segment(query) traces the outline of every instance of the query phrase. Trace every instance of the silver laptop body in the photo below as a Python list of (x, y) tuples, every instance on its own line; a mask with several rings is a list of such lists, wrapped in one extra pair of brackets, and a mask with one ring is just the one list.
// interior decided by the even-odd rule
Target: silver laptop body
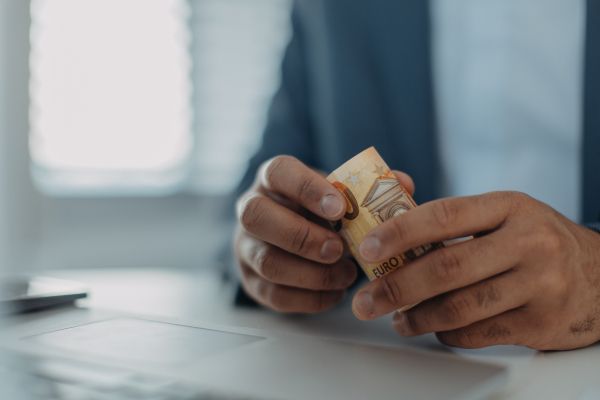
[[(18, 357), (4, 357), (5, 360), (20, 360), (20, 365), (4, 365), (4, 379), (30, 390), (32, 398), (83, 399), (396, 399), (476, 399), (487, 395), (505, 383), (507, 374), (504, 367), (470, 360), (455, 355), (393, 347), (366, 345), (360, 343), (218, 325), (201, 321), (184, 321), (73, 307), (9, 317), (1, 335), (2, 347)], [(20, 383), (19, 377), (28, 376), (33, 384)]]

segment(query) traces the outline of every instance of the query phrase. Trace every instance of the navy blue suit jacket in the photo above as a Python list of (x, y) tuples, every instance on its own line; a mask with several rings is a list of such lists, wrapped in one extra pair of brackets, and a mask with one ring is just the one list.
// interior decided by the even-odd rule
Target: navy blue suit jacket
[[(240, 190), (250, 186), (257, 169), (263, 161), (280, 154), (293, 155), (308, 165), (330, 172), (364, 149), (374, 146), (391, 168), (404, 171), (412, 176), (417, 188), (415, 199), (418, 204), (439, 197), (440, 179), (435, 130), (435, 113), (433, 100), (430, 49), (430, 26), (428, 2), (422, 0), (297, 0), (293, 12), (293, 36), (282, 63), (282, 84), (272, 103), (262, 146), (253, 159)], [(583, 191), (583, 222), (594, 222), (600, 220), (600, 0), (588, 0), (585, 54), (584, 137), (582, 149)]]

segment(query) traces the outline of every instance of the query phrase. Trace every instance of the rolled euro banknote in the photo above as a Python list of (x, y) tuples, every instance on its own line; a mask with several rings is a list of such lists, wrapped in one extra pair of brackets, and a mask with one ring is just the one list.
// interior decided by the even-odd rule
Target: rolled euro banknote
[[(411, 197), (394, 175), (375, 149), (372, 147), (365, 150), (348, 161), (328, 176), (327, 180), (343, 193), (347, 202), (347, 211), (343, 218), (334, 224), (334, 228), (349, 248), (357, 261), (370, 280), (376, 279), (385, 275), (425, 254), (444, 246), (442, 242), (423, 245), (391, 258), (381, 263), (371, 264), (362, 260), (358, 251), (358, 247), (365, 235), (380, 224), (417, 206)], [(417, 304), (413, 304), (402, 308), (397, 311), (404, 311)]]

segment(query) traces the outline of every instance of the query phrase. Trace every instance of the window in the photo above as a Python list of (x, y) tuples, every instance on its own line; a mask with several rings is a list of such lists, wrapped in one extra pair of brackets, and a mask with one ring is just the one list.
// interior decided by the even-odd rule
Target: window
[(103, 192), (162, 192), (173, 188), (185, 178), (184, 166), (192, 147), (191, 122), (191, 101), (189, 35), (186, 24), (187, 8), (183, 0), (34, 0), (32, 4), (31, 101), (31, 125), (30, 146), (35, 180), (44, 191), (52, 193)]
[[(37, 188), (50, 197), (19, 191), (19, 223), (28, 222), (40, 240), (23, 250), (37, 268), (118, 267), (197, 268), (204, 265), (213, 268), (224, 253), (231, 236), (230, 208), (224, 197), (236, 187), (260, 138), (271, 97), (278, 85), (280, 60), (289, 37), (290, 0), (31, 0), (30, 53), (30, 168)], [(28, 155), (23, 147), (19, 154), (25, 174)], [(27, 176), (20, 176), (19, 182), (27, 182)]]
[(284, 48), (290, 37), (289, 17), (291, 0), (201, 0), (191, 2), (193, 47), (195, 99), (194, 108), (196, 112), (195, 129), (197, 136), (197, 151), (195, 155), (195, 176), (191, 183), (193, 190), (199, 193), (226, 193), (236, 187), (246, 169), (248, 160), (257, 148), (260, 136), (265, 124), (268, 106), (273, 95), (279, 84), (279, 68)]
[(237, 184), (256, 145), (264, 125), (268, 103), (278, 84), (278, 69), (283, 49), (289, 38), (289, 0), (71, 0), (31, 0), (31, 14), (30, 147), (33, 176), (37, 186), (45, 193), (57, 196), (88, 196), (157, 195), (189, 190), (203, 194), (222, 194), (231, 191)]

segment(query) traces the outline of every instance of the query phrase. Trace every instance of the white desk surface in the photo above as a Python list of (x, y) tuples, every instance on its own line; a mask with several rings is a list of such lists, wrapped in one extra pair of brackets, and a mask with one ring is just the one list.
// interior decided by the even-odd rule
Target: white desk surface
[(353, 316), (350, 306), (351, 295), (332, 310), (316, 315), (285, 315), (262, 309), (241, 308), (232, 306), (232, 289), (221, 282), (218, 276), (209, 272), (201, 272), (161, 269), (106, 269), (100, 270), (74, 269), (72, 270), (46, 271), (43, 275), (75, 280), (89, 285), (91, 293), (88, 299), (79, 302), (79, 306), (177, 318), (190, 321), (205, 321), (228, 325), (248, 327), (357, 341), (388, 346), (414, 347), (439, 352), (453, 352), (462, 356), (503, 364), (509, 366), (509, 382), (505, 388), (486, 399), (490, 400), (511, 399), (534, 399), (587, 400), (600, 399), (600, 344), (577, 350), (562, 352), (540, 352), (516, 346), (496, 346), (479, 350), (460, 350), (441, 345), (432, 334), (414, 338), (403, 338), (396, 334), (391, 325), (391, 316), (382, 317), (375, 321), (363, 322)]

